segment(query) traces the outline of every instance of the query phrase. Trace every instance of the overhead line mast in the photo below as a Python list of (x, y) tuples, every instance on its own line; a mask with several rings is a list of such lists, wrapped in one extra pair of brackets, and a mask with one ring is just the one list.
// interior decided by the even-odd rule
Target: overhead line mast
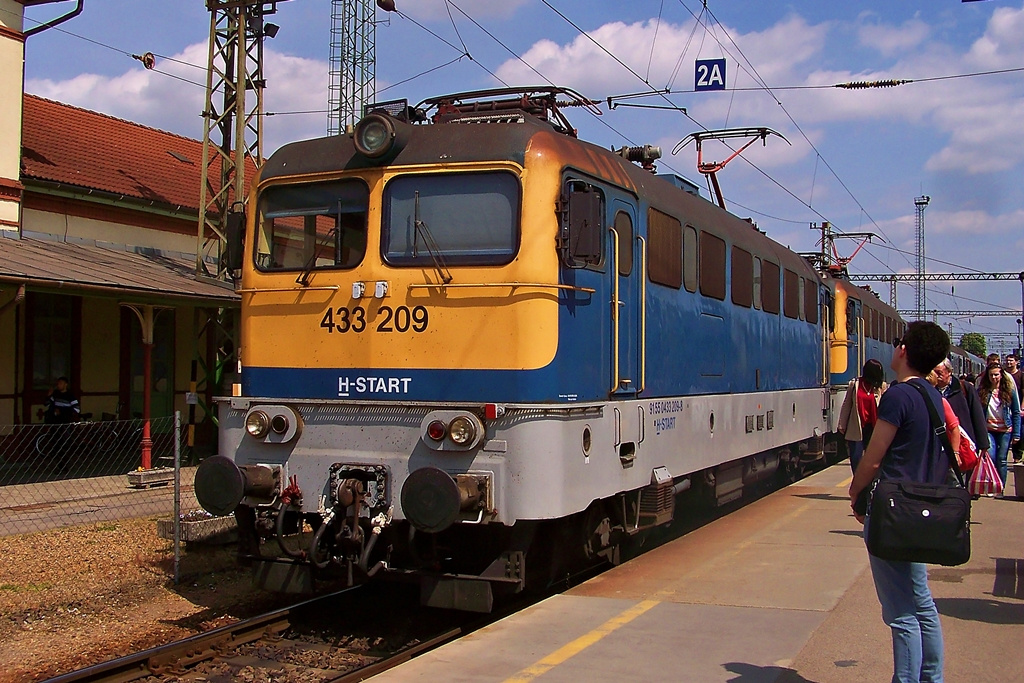
[[(332, 0), (330, 60), (330, 69), (328, 89), (328, 134), (333, 135), (344, 133), (347, 125), (354, 125), (362, 116), (365, 105), (375, 102), (375, 9), (373, 0)], [(376, 0), (376, 5), (388, 12), (396, 11), (394, 0)]]

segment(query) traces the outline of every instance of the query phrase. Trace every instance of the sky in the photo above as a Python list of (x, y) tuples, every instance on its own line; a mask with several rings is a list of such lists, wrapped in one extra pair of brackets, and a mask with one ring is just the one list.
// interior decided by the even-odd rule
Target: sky
[[(850, 273), (913, 273), (916, 268), (915, 197), (930, 197), (925, 214), (927, 272), (1024, 272), (1024, 142), (1019, 127), (1024, 118), (1024, 0), (871, 0), (843, 3), (800, 0), (752, 5), (732, 0), (667, 0), (395, 0), (399, 13), (376, 12), (377, 100), (407, 98), (412, 104), (438, 94), (511, 85), (557, 84), (602, 102), (600, 117), (578, 108), (566, 111), (581, 138), (607, 147), (652, 144), (664, 149), (657, 170), (681, 174), (705, 188), (692, 141), (673, 155), (677, 143), (696, 130), (767, 126), (782, 135), (757, 142), (718, 174), (728, 209), (751, 219), (773, 239), (799, 252), (819, 252), (820, 232), (811, 227), (827, 220), (837, 231), (875, 234), (849, 265)], [(201, 140), (210, 17), (202, 0), (86, 0), (81, 16), (26, 40), (25, 91)], [(332, 1), (328, 0), (280, 0), (271, 21), (282, 28), (266, 45), (264, 154), (289, 141), (326, 135)], [(1016, 281), (928, 283), (926, 309), (944, 311), (1008, 310), (1006, 317), (943, 315), (936, 319), (958, 339), (968, 330), (990, 335), (989, 350), (1006, 351), (1018, 345), (1024, 285)], [(694, 93), (696, 60), (726, 59), (725, 91)], [(26, 10), (26, 28), (75, 8), (69, 1)], [(885, 88), (841, 89), (835, 83), (909, 79), (907, 84)], [(914, 308), (916, 291), (908, 282), (897, 287), (899, 309)], [(707, 142), (704, 160), (720, 160), (732, 153), (720, 143)], [(840, 256), (850, 257), (860, 242), (844, 238), (835, 242)], [(149, 72), (131, 54), (157, 54), (156, 68)], [(644, 92), (646, 97), (619, 99), (609, 108), (607, 97)], [(889, 282), (871, 285), (888, 303)]]

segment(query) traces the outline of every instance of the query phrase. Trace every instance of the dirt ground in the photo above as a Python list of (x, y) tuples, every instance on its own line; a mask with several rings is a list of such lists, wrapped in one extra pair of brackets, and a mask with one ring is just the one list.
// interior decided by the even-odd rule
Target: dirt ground
[(173, 543), (157, 537), (155, 517), (73, 527), (0, 538), (0, 683), (41, 680), (231, 623), (295, 601), (293, 597), (251, 591), (249, 570), (237, 566), (233, 546), (183, 546), (180, 585), (173, 585)]

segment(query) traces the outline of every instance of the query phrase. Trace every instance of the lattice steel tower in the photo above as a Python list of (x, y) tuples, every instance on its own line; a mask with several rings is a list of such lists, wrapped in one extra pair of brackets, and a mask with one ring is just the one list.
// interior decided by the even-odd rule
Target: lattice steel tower
[(924, 276), (926, 271), (925, 260), (925, 221), (924, 217), (925, 209), (930, 201), (930, 197), (924, 195), (915, 198), (914, 202), (916, 210), (916, 243), (917, 265), (916, 272), (917, 276), (916, 285), (916, 315), (918, 320), (925, 320), (926, 301), (925, 282)]
[[(343, 132), (347, 124), (353, 124), (361, 117), (364, 105), (375, 101), (375, 9), (373, 0), (332, 0), (328, 120), (328, 133), (332, 135)], [(384, 10), (394, 11), (394, 0), (384, 0), (377, 2)]]

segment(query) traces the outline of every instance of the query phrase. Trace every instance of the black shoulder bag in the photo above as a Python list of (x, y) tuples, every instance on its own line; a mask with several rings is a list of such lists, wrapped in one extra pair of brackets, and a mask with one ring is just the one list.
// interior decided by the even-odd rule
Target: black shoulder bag
[(970, 557), (970, 515), (971, 497), (966, 489), (963, 478), (954, 465), (956, 461), (945, 427), (925, 389), (914, 382), (908, 382), (920, 393), (926, 404), (934, 433), (940, 440), (958, 484), (944, 485), (928, 484), (902, 480), (878, 480), (872, 493), (866, 531), (867, 548), (871, 554), (884, 560), (927, 563), (954, 566), (966, 563)]

